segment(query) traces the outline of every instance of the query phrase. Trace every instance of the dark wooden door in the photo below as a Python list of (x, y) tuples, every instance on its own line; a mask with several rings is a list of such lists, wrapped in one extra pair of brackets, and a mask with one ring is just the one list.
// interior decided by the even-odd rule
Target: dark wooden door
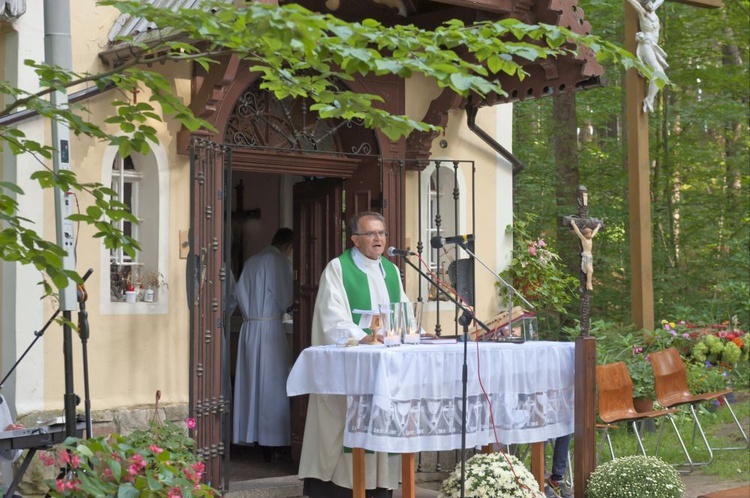
[(223, 315), (228, 260), (225, 224), (228, 207), (227, 198), (226, 175), (231, 172), (231, 150), (224, 146), (195, 138), (191, 144), (191, 207), (190, 248), (187, 265), (187, 297), (190, 310), (190, 417), (196, 421), (196, 427), (189, 432), (195, 440), (197, 453), (206, 465), (204, 480), (215, 488), (226, 489), (225, 472), (228, 455), (227, 437), (230, 396), (226, 392), (222, 357), (225, 353)]
[[(342, 234), (346, 232), (343, 228), (343, 179), (321, 179), (296, 184), (293, 191), (294, 233), (295, 240), (294, 253), (294, 319), (293, 356), (295, 361), (303, 349), (310, 347), (312, 317), (320, 276), (327, 263), (341, 253), (343, 247)], [(291, 397), (292, 453), (294, 461), (299, 462), (307, 410), (307, 396)]]

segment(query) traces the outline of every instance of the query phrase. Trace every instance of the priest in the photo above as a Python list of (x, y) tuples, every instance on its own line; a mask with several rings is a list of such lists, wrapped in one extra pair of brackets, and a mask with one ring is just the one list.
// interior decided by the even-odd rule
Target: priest
[[(388, 234), (383, 216), (375, 212), (360, 212), (349, 221), (348, 229), (354, 246), (330, 262), (322, 273), (313, 316), (311, 345), (333, 344), (346, 339), (365, 344), (380, 340), (372, 330), (377, 326), (371, 322), (374, 315), (355, 311), (377, 310), (380, 304), (403, 301), (408, 301), (403, 288), (398, 268), (393, 263), (381, 257), (386, 247)], [(311, 394), (309, 401), (300, 464), (299, 476), (304, 479), (304, 494), (310, 498), (351, 498), (353, 485), (351, 451), (343, 446), (346, 411), (346, 397), (339, 395), (319, 395)], [(367, 498), (391, 498), (392, 490), (397, 488), (400, 476), (400, 456), (368, 452), (365, 457), (365, 484)]]

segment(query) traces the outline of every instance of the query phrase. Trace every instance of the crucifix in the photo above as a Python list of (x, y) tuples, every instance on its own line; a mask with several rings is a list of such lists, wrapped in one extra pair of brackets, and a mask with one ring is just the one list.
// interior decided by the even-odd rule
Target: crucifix
[(575, 430), (574, 449), (574, 483), (575, 497), (580, 498), (584, 496), (586, 484), (596, 465), (595, 457), (596, 451), (596, 409), (595, 405), (596, 395), (596, 338), (590, 335), (589, 292), (593, 287), (592, 279), (593, 273), (593, 238), (603, 225), (602, 220), (589, 217), (587, 188), (581, 185), (577, 189), (578, 216), (564, 216), (562, 222), (563, 226), (569, 226), (579, 239), (581, 246), (580, 284), (581, 302), (580, 333), (575, 342), (575, 370), (574, 387), (575, 391), (574, 424)]
[(588, 212), (588, 193), (586, 187), (582, 185), (578, 187), (577, 196), (579, 212), (577, 216), (565, 216), (562, 221), (564, 226), (570, 226), (580, 241), (581, 251), (580, 279), (581, 283), (580, 289), (581, 295), (581, 336), (587, 337), (590, 333), (589, 304), (589, 291), (593, 290), (593, 238), (603, 225), (602, 220), (595, 218), (590, 218)]
[[(626, 72), (626, 108), (627, 160), (629, 178), (630, 238), (631, 260), (631, 319), (638, 328), (654, 329), (652, 248), (651, 233), (650, 178), (648, 122), (648, 100), (644, 110), (644, 101), (647, 97), (647, 84), (634, 68)], [(639, 26), (641, 14), (629, 1), (625, 0), (625, 48), (632, 53), (637, 53), (638, 33), (649, 30), (647, 25), (643, 29)], [(722, 6), (722, 0), (672, 0), (676, 2), (703, 8), (717, 8)]]

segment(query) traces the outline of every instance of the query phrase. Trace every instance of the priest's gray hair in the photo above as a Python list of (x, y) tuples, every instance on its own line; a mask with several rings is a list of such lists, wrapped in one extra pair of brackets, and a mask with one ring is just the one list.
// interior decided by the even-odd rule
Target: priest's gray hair
[(362, 218), (367, 217), (372, 217), (382, 222), (384, 227), (386, 227), (386, 223), (385, 219), (382, 214), (372, 211), (364, 211), (358, 213), (351, 218), (350, 219), (348, 225), (349, 236), (359, 233), (359, 223)]

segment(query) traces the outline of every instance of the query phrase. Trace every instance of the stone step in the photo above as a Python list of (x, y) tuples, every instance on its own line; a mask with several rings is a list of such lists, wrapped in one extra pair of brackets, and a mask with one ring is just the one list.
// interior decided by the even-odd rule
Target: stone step
[[(295, 476), (271, 477), (230, 483), (229, 490), (223, 496), (227, 498), (305, 498), (302, 494), (302, 481)], [(429, 481), (427, 475), (417, 476), (416, 498), (433, 498), (438, 496), (435, 490), (439, 485), (439, 481)], [(395, 490), (392, 498), (401, 498), (401, 490)], [(433, 476), (439, 474), (427, 474)]]
[(290, 476), (274, 477), (235, 482), (230, 483), (229, 489), (223, 496), (226, 498), (297, 498), (302, 497), (302, 481), (298, 479), (294, 474)]

